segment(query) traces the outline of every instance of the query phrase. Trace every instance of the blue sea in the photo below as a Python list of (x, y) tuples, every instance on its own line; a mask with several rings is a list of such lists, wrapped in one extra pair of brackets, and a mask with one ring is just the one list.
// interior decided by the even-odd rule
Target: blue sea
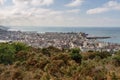
[(20, 28), (13, 28), (13, 31), (15, 29), (23, 31), (33, 31), (41, 33), (46, 32), (83, 32), (89, 34), (89, 36), (101, 36), (102, 37), (103, 36), (112, 37), (108, 39), (103, 39), (102, 41), (114, 43), (119, 43), (120, 45), (120, 27), (26, 27), (22, 28), (18, 27)]

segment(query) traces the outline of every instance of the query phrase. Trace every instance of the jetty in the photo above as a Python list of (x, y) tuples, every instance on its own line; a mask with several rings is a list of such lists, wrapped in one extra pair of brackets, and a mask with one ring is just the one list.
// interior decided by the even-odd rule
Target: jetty
[(87, 39), (107, 39), (112, 37), (87, 37)]

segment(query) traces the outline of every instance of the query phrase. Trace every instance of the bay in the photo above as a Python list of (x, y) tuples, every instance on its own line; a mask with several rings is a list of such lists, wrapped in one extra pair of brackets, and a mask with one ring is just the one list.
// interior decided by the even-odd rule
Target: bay
[(21, 27), (17, 28), (19, 27), (15, 28), (15, 27), (11, 29), (13, 30), (28, 31), (34, 31), (39, 33), (48, 32), (83, 32), (89, 34), (89, 36), (99, 36), (104, 37), (105, 36), (110, 37), (112, 38), (100, 40), (102, 41), (114, 43), (120, 43), (120, 27)]

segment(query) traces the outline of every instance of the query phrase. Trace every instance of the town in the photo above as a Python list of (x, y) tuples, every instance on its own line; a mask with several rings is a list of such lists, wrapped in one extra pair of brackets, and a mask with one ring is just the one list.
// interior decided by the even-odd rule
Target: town
[(71, 32), (66, 33), (50, 32), (41, 33), (33, 32), (29, 32), (15, 31), (11, 31), (0, 29), (0, 42), (21, 42), (25, 43), (30, 46), (36, 47), (43, 48), (51, 46), (61, 49), (79, 48), (82, 49), (80, 50), (84, 52), (87, 51), (106, 51), (110, 52), (111, 50), (111, 52), (120, 50), (120, 45), (118, 44), (106, 42), (100, 41), (96, 39), (92, 38), (88, 37), (90, 38), (86, 37), (88, 36), (88, 34), (80, 32), (79, 33)]

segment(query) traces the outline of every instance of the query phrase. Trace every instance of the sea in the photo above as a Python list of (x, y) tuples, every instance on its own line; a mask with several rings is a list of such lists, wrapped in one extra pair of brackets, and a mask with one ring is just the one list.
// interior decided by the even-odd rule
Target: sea
[(96, 37), (94, 36), (101, 37), (110, 37), (112, 38), (105, 39), (101, 39), (98, 41), (102, 41), (107, 42), (120, 44), (120, 27), (19, 27), (15, 28), (16, 27), (9, 29), (11, 30), (16, 30), (25, 31), (29, 31), (41, 33), (48, 32), (66, 32), (64, 33), (71, 32), (83, 32), (90, 35), (87, 36)]

